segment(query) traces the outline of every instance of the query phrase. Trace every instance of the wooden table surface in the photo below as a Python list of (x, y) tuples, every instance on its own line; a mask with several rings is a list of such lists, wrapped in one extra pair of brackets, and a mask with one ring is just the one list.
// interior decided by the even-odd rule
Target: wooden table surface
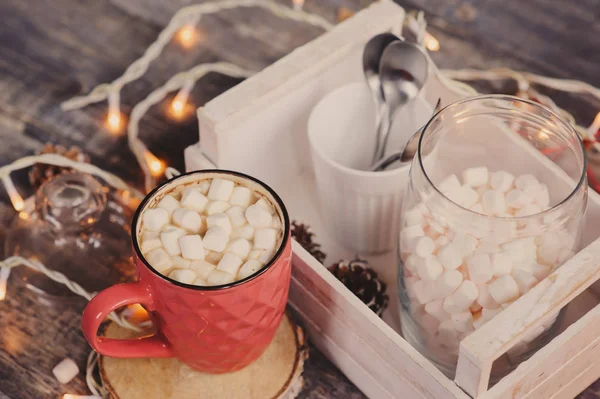
[[(110, 81), (119, 76), (130, 63), (141, 55), (178, 8), (193, 2), (189, 0), (2, 0), (0, 6), (0, 165), (39, 150), (45, 142), (79, 146), (92, 157), (92, 162), (117, 174), (141, 188), (142, 177), (133, 157), (127, 150), (125, 137), (108, 134), (103, 125), (107, 104), (102, 103), (71, 112), (61, 112), (58, 103), (75, 95), (86, 93), (97, 84)], [(433, 57), (442, 68), (484, 68), (505, 66), (561, 78), (580, 79), (600, 87), (598, 39), (600, 35), (600, 7), (597, 0), (570, 2), (566, 0), (401, 0), (400, 4), (407, 9), (425, 9), (431, 32), (440, 40), (441, 50)], [(80, 316), (85, 300), (69, 306), (46, 307), (18, 279), (11, 279), (6, 300), (0, 303), (0, 398), (54, 398), (66, 393), (88, 393), (82, 374), (66, 386), (60, 385), (51, 374), (52, 367), (66, 356), (74, 358), (82, 370), (90, 349), (79, 330)], [(144, 77), (126, 87), (122, 93), (123, 111), (128, 112), (134, 104), (175, 73), (201, 62), (224, 60), (253, 69), (261, 69), (322, 33), (318, 28), (279, 19), (260, 10), (235, 10), (204, 18), (201, 22), (203, 41), (191, 51), (184, 51), (175, 45), (169, 46), (160, 62), (154, 64)], [(176, 124), (165, 116), (161, 106), (156, 106), (144, 119), (140, 126), (143, 138), (154, 153), (174, 167), (184, 170), (182, 150), (199, 139), (194, 118)], [(305, 372), (306, 385), (301, 398), (360, 398), (365, 397), (313, 347)], [(197, 84), (192, 94), (194, 104), (201, 105), (238, 83), (237, 79), (211, 74)], [(549, 92), (584, 125), (588, 125), (600, 107), (589, 98)], [(339, 7), (357, 10), (369, 5), (370, 0), (307, 0), (305, 8), (335, 22)], [(23, 194), (31, 193), (24, 174), (17, 174), (17, 184)], [(596, 383), (582, 394), (586, 398), (600, 397), (600, 383)], [(11, 211), (6, 205), (0, 208), (4, 228)], [(509, 90), (505, 85), (482, 87), (494, 91)], [(285, 4), (292, 0), (277, 0)]]

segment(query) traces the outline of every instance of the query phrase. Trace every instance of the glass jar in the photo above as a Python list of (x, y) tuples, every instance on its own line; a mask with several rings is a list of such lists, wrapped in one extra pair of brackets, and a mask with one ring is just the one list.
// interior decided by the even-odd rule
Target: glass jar
[[(59, 174), (41, 185), (34, 196), (34, 210), (30, 213), (22, 212), (15, 217), (11, 225), (5, 244), (5, 256), (17, 255), (39, 261), (49, 269), (61, 273), (84, 288), (87, 292), (95, 292), (114, 284), (135, 278), (135, 271), (130, 260), (131, 242), (129, 231), (133, 211), (119, 196), (90, 175), (77, 172)], [(41, 299), (52, 305), (59, 302), (77, 301), (79, 297), (62, 284), (58, 283), (41, 273), (26, 267), (19, 267), (13, 272), (25, 281), (26, 287), (39, 294)]]
[[(437, 113), (426, 126), (420, 139), (418, 153), (411, 165), (408, 184), (403, 200), (399, 246), (399, 289), (402, 330), (405, 339), (450, 377), (454, 377), (460, 341), (519, 297), (574, 255), (579, 249), (587, 198), (586, 159), (582, 142), (573, 127), (546, 108), (536, 103), (509, 96), (490, 95), (471, 98), (452, 104)], [(556, 319), (535, 331), (510, 350), (493, 372), (492, 378), (503, 375), (552, 338), (558, 325)]]

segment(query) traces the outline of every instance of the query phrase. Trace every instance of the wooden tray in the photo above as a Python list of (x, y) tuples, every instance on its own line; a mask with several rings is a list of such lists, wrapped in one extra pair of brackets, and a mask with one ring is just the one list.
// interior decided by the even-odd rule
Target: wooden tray
[[(315, 345), (351, 379), (366, 395), (376, 399), (401, 397), (458, 398), (503, 398), (507, 397), (572, 398), (600, 376), (600, 367), (593, 367), (593, 362), (599, 355), (600, 309), (598, 296), (588, 288), (600, 275), (600, 225), (588, 222), (583, 237), (584, 250), (489, 322), (461, 342), (456, 380), (451, 381), (400, 336), (396, 283), (397, 266), (393, 252), (368, 259), (389, 285), (391, 304), (382, 321), (295, 241), (290, 303), (300, 317)], [(214, 99), (198, 110), (201, 142), (186, 149), (186, 170), (195, 170), (213, 166), (242, 171), (264, 180), (282, 196), (293, 218), (310, 224), (328, 256), (327, 264), (356, 255), (340, 246), (323, 223), (319, 211), (306, 131), (307, 120), (311, 109), (324, 94), (342, 85), (363, 80), (360, 59), (363, 45), (372, 35), (389, 30), (399, 34), (405, 10), (390, 1), (381, 0), (329, 32), (300, 48), (253, 77)], [(491, 364), (529, 332), (541, 325), (568, 303), (572, 303), (567, 312), (561, 334), (503, 379), (488, 390)], [(465, 96), (433, 77), (426, 87), (427, 99), (432, 103), (440, 97), (445, 105)], [(587, 217), (590, 221), (600, 218), (600, 195), (590, 190)]]

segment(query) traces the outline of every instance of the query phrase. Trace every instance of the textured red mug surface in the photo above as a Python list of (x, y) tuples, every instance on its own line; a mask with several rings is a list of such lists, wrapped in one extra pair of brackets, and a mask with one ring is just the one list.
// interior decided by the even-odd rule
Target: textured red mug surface
[[(260, 181), (240, 173), (220, 170), (203, 170), (178, 176), (153, 190), (142, 202), (134, 216), (132, 228), (133, 248), (133, 258), (138, 274), (138, 282), (115, 285), (101, 292), (92, 299), (83, 312), (82, 327), (86, 339), (97, 352), (105, 356), (126, 358), (141, 357), (175, 357), (198, 371), (213, 373), (223, 373), (238, 370), (248, 365), (260, 356), (270, 343), (283, 317), (288, 296), (291, 268), (291, 245), (289, 217), (282, 201), (273, 190)], [(159, 273), (145, 261), (139, 247), (138, 238), (140, 218), (142, 211), (178, 186), (218, 177), (228, 179), (259, 192), (271, 201), (280, 216), (284, 229), (283, 239), (273, 259), (258, 272), (246, 278), (226, 285), (205, 287), (185, 284), (171, 279)], [(148, 312), (157, 330), (153, 336), (135, 339), (115, 339), (96, 336), (99, 326), (109, 313), (123, 306), (139, 302)]]

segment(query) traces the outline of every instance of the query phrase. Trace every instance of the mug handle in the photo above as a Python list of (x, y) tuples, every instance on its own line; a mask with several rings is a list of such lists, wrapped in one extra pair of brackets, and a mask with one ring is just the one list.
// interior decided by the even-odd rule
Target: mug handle
[(82, 329), (85, 337), (93, 349), (102, 355), (120, 358), (131, 358), (150, 357), (161, 358), (174, 356), (171, 347), (164, 338), (156, 334), (146, 337), (127, 339), (116, 339), (98, 336), (97, 332), (100, 325), (109, 314), (116, 309), (126, 305), (138, 303), (145, 305), (150, 310), (155, 310), (151, 292), (139, 282), (114, 285), (98, 293), (87, 305), (82, 315)]

